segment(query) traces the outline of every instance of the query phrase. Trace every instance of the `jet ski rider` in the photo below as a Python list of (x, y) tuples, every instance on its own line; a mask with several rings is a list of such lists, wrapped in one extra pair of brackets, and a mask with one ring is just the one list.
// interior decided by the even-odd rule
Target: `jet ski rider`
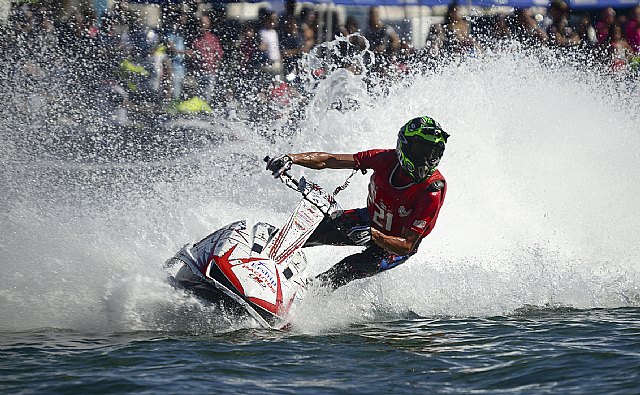
[(322, 245), (357, 245), (366, 247), (363, 251), (346, 257), (327, 271), (317, 277), (322, 283), (337, 288), (353, 280), (368, 277), (401, 264), (416, 252), (421, 240), (431, 232), (435, 224), (446, 194), (446, 182), (443, 176), (437, 169), (449, 136), (436, 121), (428, 116), (411, 119), (399, 131), (396, 149), (374, 149), (353, 154), (337, 154), (322, 152), (311, 152), (281, 155), (268, 161), (267, 168), (277, 178), (294, 164), (313, 169), (341, 169), (374, 170), (370, 180), (367, 207), (348, 210), (333, 220), (325, 218), (303, 247)]

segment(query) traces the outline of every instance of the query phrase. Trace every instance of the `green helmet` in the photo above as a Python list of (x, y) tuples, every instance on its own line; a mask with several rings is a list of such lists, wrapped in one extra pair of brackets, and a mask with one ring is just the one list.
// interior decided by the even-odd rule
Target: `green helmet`
[(415, 118), (406, 123), (399, 131), (398, 136), (396, 151), (400, 165), (406, 172), (410, 176), (418, 182), (424, 181), (434, 173), (439, 163), (444, 151), (446, 142), (449, 135), (441, 128), (440, 124), (428, 116)]

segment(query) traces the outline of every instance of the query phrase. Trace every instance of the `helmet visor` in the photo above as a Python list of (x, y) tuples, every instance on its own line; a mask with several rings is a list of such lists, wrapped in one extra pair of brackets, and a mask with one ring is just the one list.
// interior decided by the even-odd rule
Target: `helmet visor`
[(416, 142), (410, 145), (409, 150), (409, 155), (413, 162), (415, 166), (419, 167), (424, 166), (433, 167), (437, 166), (439, 162), (442, 155), (443, 147), (435, 144), (421, 143)]

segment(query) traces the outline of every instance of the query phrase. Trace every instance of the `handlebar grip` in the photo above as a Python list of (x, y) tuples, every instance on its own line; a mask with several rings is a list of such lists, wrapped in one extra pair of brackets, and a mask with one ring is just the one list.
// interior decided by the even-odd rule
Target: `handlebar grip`
[[(298, 181), (293, 178), (289, 173), (289, 172), (286, 171), (282, 173), (279, 178), (282, 178), (287, 179), (291, 182), (297, 187), (298, 185)], [(263, 160), (264, 162), (268, 163), (271, 159), (269, 156), (265, 156)]]

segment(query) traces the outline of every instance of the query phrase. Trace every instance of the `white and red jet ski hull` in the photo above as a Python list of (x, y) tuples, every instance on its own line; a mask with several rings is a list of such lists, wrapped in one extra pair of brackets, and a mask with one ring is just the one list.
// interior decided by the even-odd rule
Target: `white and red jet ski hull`
[(301, 248), (324, 218), (337, 216), (342, 212), (332, 195), (328, 194), (319, 186), (304, 179), (294, 180), (285, 172), (280, 178), (288, 187), (302, 194), (302, 198), (285, 224), (279, 230), (270, 224), (259, 222), (248, 230), (245, 221), (235, 222), (216, 231), (197, 243), (185, 246), (171, 259), (169, 263), (181, 263), (182, 267), (174, 277), (175, 283), (212, 302), (220, 302), (247, 312), (263, 326), (269, 328), (281, 328), (288, 323), (292, 306), (303, 297), (307, 287), (306, 260)]
[(273, 226), (263, 223), (256, 224), (252, 230), (247, 230), (245, 221), (237, 221), (213, 233), (194, 245), (183, 247), (174, 258), (185, 264), (174, 277), (178, 284), (211, 301), (232, 302), (239, 304), (264, 327), (277, 327), (284, 324), (290, 308), (296, 298), (300, 298), (306, 289), (306, 260), (301, 250), (295, 250), (287, 260), (279, 263), (262, 253), (265, 245), (275, 231)]
[(327, 194), (318, 186), (303, 179), (297, 182), (287, 176), (284, 183), (303, 194), (303, 198), (287, 221), (279, 230), (267, 223), (258, 223), (248, 230), (245, 221), (235, 222), (220, 229), (195, 244), (183, 247), (171, 261), (184, 264), (174, 277), (177, 284), (208, 300), (244, 309), (264, 327), (279, 328), (287, 324), (291, 308), (304, 294), (307, 288), (306, 259), (301, 248), (325, 216), (333, 216), (341, 212), (333, 197)]

